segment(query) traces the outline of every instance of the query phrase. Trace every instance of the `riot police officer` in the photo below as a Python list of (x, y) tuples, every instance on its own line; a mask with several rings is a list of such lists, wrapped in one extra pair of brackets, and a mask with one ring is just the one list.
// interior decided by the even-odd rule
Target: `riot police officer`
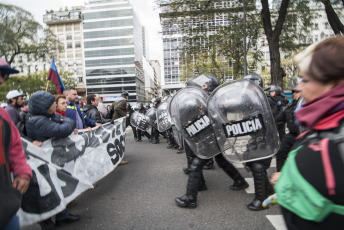
[[(151, 135), (146, 131), (142, 131), (139, 129), (137, 129), (137, 140), (135, 141), (141, 142), (142, 140), (142, 135), (146, 136), (149, 140), (151, 139)], [(138, 105), (138, 109), (139, 113), (145, 114), (146, 112), (146, 110), (144, 106), (143, 107), (143, 103), (139, 102)]]
[[(274, 192), (273, 188), (268, 179), (266, 170), (270, 167), (271, 158), (267, 158), (267, 159), (250, 162), (246, 163), (246, 166), (249, 167), (252, 172), (253, 178), (254, 178), (255, 196), (254, 200), (250, 204), (246, 205), (249, 210), (256, 211), (263, 210), (262, 203), (266, 198)], [(270, 97), (268, 95), (268, 101), (270, 105), (271, 109), (274, 114), (275, 111), (275, 117), (277, 114), (277, 108), (276, 103), (274, 97), (276, 93), (271, 93), (277, 91), (277, 86), (272, 85), (270, 89)], [(257, 74), (250, 74), (246, 76), (245, 75), (244, 79), (248, 79), (263, 88), (263, 81), (261, 77)]]
[(300, 91), (296, 91), (296, 86), (294, 86), (291, 91), (292, 91), (293, 96), (292, 103), (287, 105), (286, 109), (279, 114), (277, 118), (277, 122), (286, 122), (289, 133), (285, 135), (284, 136), (281, 142), (281, 146), (276, 156), (277, 172), (281, 171), (281, 169), (284, 163), (287, 158), (289, 152), (296, 140), (295, 138), (299, 135), (299, 128), (295, 123), (294, 111), (296, 110), (298, 103), (300, 99), (301, 95)]
[[(192, 151), (192, 150), (185, 140), (185, 150), (189, 156), (192, 155), (194, 156), (190, 159), (191, 161), (189, 169), (189, 175), (186, 194), (180, 197), (175, 198), (175, 203), (180, 207), (197, 208), (197, 195), (198, 191), (202, 191), (207, 189), (203, 175), (202, 171), (203, 167), (209, 160), (207, 159), (202, 159), (196, 156)], [(234, 184), (229, 187), (233, 190), (238, 190), (246, 188), (249, 186), (248, 184), (235, 167), (222, 156), (222, 154), (219, 154), (214, 157), (220, 168), (225, 171), (226, 174), (234, 180)], [(201, 85), (203, 90), (209, 94), (220, 84), (216, 76), (201, 75), (200, 77), (193, 80), (197, 84)], [(201, 84), (197, 83), (197, 80), (201, 78), (207, 79), (205, 83), (202, 82)]]

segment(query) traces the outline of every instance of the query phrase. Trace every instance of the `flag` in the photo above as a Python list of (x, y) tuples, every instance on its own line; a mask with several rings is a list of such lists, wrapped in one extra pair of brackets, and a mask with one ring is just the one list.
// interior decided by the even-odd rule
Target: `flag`
[(54, 83), (57, 90), (58, 94), (63, 94), (63, 91), (65, 87), (60, 77), (55, 64), (54, 59), (52, 59), (51, 67), (50, 68), (48, 74), (47, 80), (49, 81), (49, 80), (53, 82)]

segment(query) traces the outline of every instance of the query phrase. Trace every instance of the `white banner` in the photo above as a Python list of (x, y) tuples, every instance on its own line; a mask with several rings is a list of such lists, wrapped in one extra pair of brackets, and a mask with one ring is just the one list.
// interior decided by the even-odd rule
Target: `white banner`
[(33, 176), (27, 191), (23, 196), (21, 208), (17, 214), (19, 216), (21, 227), (46, 219), (55, 215), (66, 208), (66, 205), (73, 200), (83, 192), (93, 187), (93, 184), (107, 175), (120, 163), (124, 155), (125, 147), (125, 134), (126, 126), (125, 117), (116, 120), (114, 124), (105, 124), (101, 127), (94, 128), (90, 134), (89, 131), (80, 131), (76, 136), (74, 133), (66, 138), (60, 139), (50, 139), (44, 142), (42, 146), (38, 147), (26, 140), (22, 139), (23, 148), (33, 172)]

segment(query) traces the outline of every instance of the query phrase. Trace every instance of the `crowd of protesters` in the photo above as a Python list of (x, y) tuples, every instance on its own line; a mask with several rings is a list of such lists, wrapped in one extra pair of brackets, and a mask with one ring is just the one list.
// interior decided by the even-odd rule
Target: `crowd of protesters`
[[(282, 145), (277, 154), (277, 171), (270, 180), (272, 184), (277, 183), (276, 188), (278, 200), (282, 207), (283, 213), (288, 229), (311, 229), (324, 228), (335, 229), (341, 225), (341, 219), (344, 214), (344, 184), (342, 179), (344, 162), (343, 151), (344, 84), (343, 74), (344, 68), (344, 36), (338, 36), (324, 41), (310, 47), (295, 57), (295, 61), (299, 68), (302, 81), (292, 89), (293, 99), (290, 104), (279, 86), (269, 86), (267, 98), (278, 130)], [(64, 138), (73, 133), (77, 134), (80, 129), (88, 129), (91, 133), (93, 128), (112, 121), (122, 117), (126, 117), (126, 127), (131, 126), (135, 141), (142, 142), (142, 137), (147, 137), (149, 142), (156, 144), (160, 143), (160, 136), (168, 140), (168, 149), (176, 149), (178, 154), (183, 152), (183, 146), (178, 145), (171, 129), (161, 133), (153, 126), (150, 133), (135, 128), (130, 122), (130, 116), (136, 110), (128, 103), (129, 93), (124, 91), (109, 107), (103, 104), (98, 94), (87, 95), (85, 106), (79, 107), (77, 91), (73, 88), (65, 88), (62, 95), (55, 96), (48, 92), (38, 91), (31, 95), (30, 100), (25, 100), (26, 95), (16, 90), (9, 91), (6, 96), (8, 105), (6, 109), (0, 108), (0, 138), (2, 142), (0, 153), (1, 202), (5, 205), (0, 210), (0, 229), (19, 229), (19, 220), (15, 214), (20, 207), (21, 197), (27, 190), (32, 176), (32, 171), (26, 160), (20, 138), (21, 136), (33, 142), (37, 146), (42, 146), (43, 142), (50, 138)], [(81, 216), (72, 214), (66, 209), (55, 215), (55, 222), (50, 218), (40, 222), (42, 229), (53, 229), (59, 225), (78, 221)], [(0, 84), (4, 83), (11, 75), (19, 72), (0, 58)], [(162, 102), (161, 98), (154, 98), (150, 104), (137, 103), (137, 112), (145, 114), (149, 113), (153, 108), (157, 109)], [(294, 114), (302, 95), (306, 103)], [(301, 130), (299, 124), (306, 126), (308, 131), (299, 136)], [(259, 200), (259, 208), (250, 210), (258, 211), (263, 209), (261, 204), (267, 196)], [(317, 211), (307, 207), (313, 203), (319, 204)], [(213, 161), (209, 160), (210, 164), (205, 169), (214, 168)], [(190, 171), (185, 167), (184, 171), (187, 175)], [(14, 180), (9, 177), (12, 170)], [(290, 197), (294, 199), (294, 203), (289, 202)], [(128, 164), (123, 159), (120, 164)], [(284, 132), (286, 123), (288, 132)], [(310, 199), (304, 199), (305, 194)]]

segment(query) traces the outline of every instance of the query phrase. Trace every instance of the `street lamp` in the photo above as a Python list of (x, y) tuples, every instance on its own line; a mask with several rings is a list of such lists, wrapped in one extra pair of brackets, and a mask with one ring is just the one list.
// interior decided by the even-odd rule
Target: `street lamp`
[(246, 52), (246, 13), (245, 4), (245, 0), (243, 2), (244, 21), (244, 27), (243, 31), (244, 35), (244, 76), (248, 75), (247, 74), (247, 67)]

